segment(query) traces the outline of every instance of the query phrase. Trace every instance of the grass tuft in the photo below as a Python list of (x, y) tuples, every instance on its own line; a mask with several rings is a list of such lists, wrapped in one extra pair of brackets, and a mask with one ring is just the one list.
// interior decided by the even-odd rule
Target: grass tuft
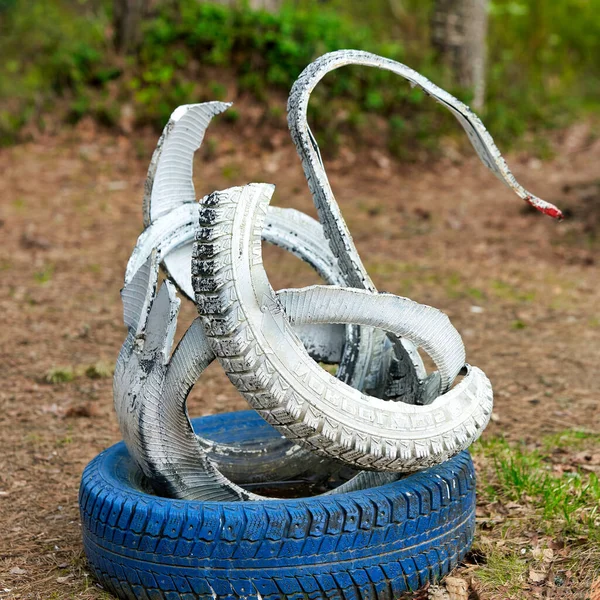
[[(576, 594), (575, 587), (588, 589), (594, 579), (600, 577), (600, 483), (596, 456), (600, 455), (600, 435), (573, 430), (547, 436), (534, 446), (509, 442), (503, 438), (492, 438), (479, 441), (471, 448), (478, 467), (478, 511), (480, 526), (474, 549), (478, 557), (473, 574), (486, 591), (507, 594), (512, 598), (530, 598), (531, 585), (567, 585)], [(531, 580), (531, 572), (547, 574), (547, 580), (540, 584)], [(550, 557), (545, 564), (540, 556)], [(591, 458), (591, 464), (586, 463), (585, 456)]]
[(46, 265), (41, 270), (34, 273), (34, 278), (37, 283), (42, 284), (48, 283), (51, 280), (54, 273), (54, 267), (51, 265)]
[(112, 377), (114, 370), (114, 365), (101, 361), (96, 363), (89, 366), (85, 369), (85, 374), (88, 378), (93, 379), (100, 379)]
[(549, 533), (560, 533), (564, 535), (587, 536), (591, 540), (600, 541), (600, 516), (597, 511), (600, 504), (600, 482), (596, 474), (575, 467), (565, 472), (555, 474), (548, 451), (558, 441), (565, 449), (571, 440), (578, 442), (586, 441), (600, 443), (600, 437), (576, 432), (567, 432), (543, 441), (542, 448), (530, 450), (521, 445), (513, 446), (502, 438), (480, 443), (477, 450), (494, 464), (495, 480), (490, 488), (492, 500), (523, 502), (530, 505), (532, 509), (541, 514), (545, 527)]
[(326, 371), (335, 376), (339, 367), (339, 364), (329, 364), (321, 362), (319, 362), (319, 366), (325, 370)]
[(523, 584), (526, 580), (528, 567), (526, 561), (514, 555), (508, 555), (501, 551), (494, 549), (489, 552), (486, 556), (486, 563), (477, 572), (477, 578), (485, 584), (495, 587), (504, 587), (506, 591), (512, 593), (519, 592), (522, 588)]
[(50, 369), (45, 373), (44, 380), (48, 383), (52, 384), (67, 383), (72, 381), (75, 377), (75, 373), (71, 367), (59, 367)]

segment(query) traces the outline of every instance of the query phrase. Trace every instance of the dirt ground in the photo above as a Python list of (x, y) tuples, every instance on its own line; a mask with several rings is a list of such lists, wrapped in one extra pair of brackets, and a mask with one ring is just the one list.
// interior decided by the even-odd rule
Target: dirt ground
[[(119, 293), (128, 256), (142, 227), (141, 200), (146, 168), (157, 136), (126, 137), (99, 131), (89, 122), (61, 136), (0, 150), (0, 269), (3, 279), (0, 288), (0, 368), (2, 375), (0, 390), (0, 598), (105, 598), (88, 574), (81, 546), (77, 494), (80, 475), (88, 460), (121, 438), (113, 413), (110, 371), (124, 337)], [(474, 158), (460, 159), (451, 153), (430, 164), (398, 165), (376, 150), (346, 151), (327, 163), (330, 180), (366, 266), (379, 289), (403, 295), (444, 310), (463, 336), (469, 361), (485, 370), (495, 387), (495, 413), (485, 436), (500, 435), (531, 441), (544, 434), (573, 428), (600, 433), (600, 409), (597, 392), (600, 358), (600, 293), (597, 242), (600, 208), (600, 140), (590, 139), (585, 124), (553, 136), (554, 159), (544, 162), (520, 154), (507, 157), (519, 181), (536, 194), (567, 209), (568, 219), (560, 224), (531, 211)], [(258, 148), (247, 135), (238, 140), (234, 125), (221, 124), (211, 131), (198, 159), (195, 177), (197, 195), (254, 180), (277, 183), (274, 203), (315, 213), (293, 144), (278, 131), (270, 149)], [(189, 412), (198, 415), (245, 408), (245, 403), (214, 364), (193, 390)], [(265, 248), (265, 262), (275, 288), (316, 283), (318, 278), (304, 264), (274, 248)], [(179, 322), (184, 326), (194, 317), (194, 306), (185, 306)], [(52, 371), (57, 376), (73, 380), (51, 384), (45, 380)]]

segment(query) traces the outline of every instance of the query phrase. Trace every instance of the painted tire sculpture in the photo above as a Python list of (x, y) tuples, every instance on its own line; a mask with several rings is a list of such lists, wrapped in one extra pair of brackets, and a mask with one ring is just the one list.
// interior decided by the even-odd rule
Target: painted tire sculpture
[[(198, 206), (192, 179), (194, 153), (200, 147), (206, 130), (213, 116), (227, 109), (231, 105), (220, 102), (209, 102), (201, 104), (182, 106), (175, 110), (163, 132), (152, 158), (146, 181), (143, 208), (145, 230), (139, 238), (126, 269), (125, 284), (129, 282), (138, 268), (147, 260), (152, 250), (156, 249), (169, 277), (187, 298), (194, 300), (194, 292), (191, 283), (191, 257), (195, 233), (198, 225)], [(303, 327), (303, 338), (309, 347), (318, 348), (323, 345), (322, 362), (339, 363), (338, 378), (359, 389), (368, 388), (382, 394), (388, 375), (388, 363), (394, 361), (392, 344), (379, 333), (377, 351), (360, 352), (360, 348), (372, 343), (373, 331), (362, 331), (357, 327), (348, 327), (343, 341), (338, 327)], [(345, 285), (346, 281), (336, 258), (328, 249), (327, 241), (321, 224), (310, 217), (296, 210), (270, 207), (262, 235), (266, 241), (291, 252), (312, 266), (327, 283)], [(418, 401), (425, 377), (425, 369), (416, 350), (407, 342), (405, 364), (397, 366), (391, 383), (393, 394), (403, 395), (405, 401)]]
[[(414, 590), (445, 575), (457, 565), (471, 544), (475, 523), (475, 475), (470, 457), (464, 452), (443, 464), (380, 487), (352, 493), (314, 498), (252, 502), (197, 502), (159, 498), (146, 492), (139, 471), (122, 442), (101, 453), (90, 463), (83, 474), (80, 499), (84, 546), (95, 576), (108, 591), (123, 599), (184, 600), (222, 600), (234, 598), (290, 599), (319, 598), (395, 598), (405, 590)], [(198, 418), (193, 422), (199, 435), (228, 444), (242, 444), (250, 439), (277, 439), (278, 433), (251, 411)]]
[[(492, 391), (489, 381), (480, 369), (470, 368), (463, 381), (451, 390), (447, 391), (464, 364), (464, 350), (460, 337), (444, 314), (430, 307), (388, 294), (377, 294), (364, 290), (327, 286), (285, 291), (277, 297), (270, 286), (261, 261), (260, 235), (273, 187), (265, 184), (252, 184), (244, 187), (213, 193), (203, 200), (192, 274), (198, 308), (210, 346), (233, 384), (257, 411), (288, 438), (356, 468), (408, 472), (439, 463), (470, 445), (489, 421), (492, 407)], [(417, 406), (369, 397), (334, 378), (311, 359), (290, 325), (295, 320), (305, 322), (359, 323), (405, 337), (428, 352), (440, 370), (441, 396), (428, 406)]]
[[(162, 134), (148, 170), (143, 207), (144, 227), (127, 266), (122, 296), (124, 321), (129, 331), (116, 363), (113, 400), (124, 441), (98, 455), (84, 471), (80, 492), (84, 547), (98, 581), (121, 598), (179, 600), (233, 598), (392, 598), (405, 591), (414, 590), (447, 574), (468, 551), (474, 532), (475, 480), (472, 462), (465, 449), (481, 434), (491, 416), (493, 396), (490, 382), (481, 370), (467, 364), (461, 337), (444, 313), (406, 298), (378, 292), (362, 264), (333, 193), (305, 115), (311, 91), (326, 73), (345, 64), (359, 64), (394, 71), (454, 112), (484, 164), (523, 199), (550, 216), (561, 218), (559, 209), (530, 194), (516, 182), (482, 123), (465, 105), (404, 65), (362, 51), (339, 51), (325, 55), (307, 67), (293, 87), (288, 104), (288, 121), (319, 216), (319, 222), (296, 210), (268, 207), (274, 188), (267, 184), (251, 184), (209, 194), (197, 203), (192, 178), (193, 157), (212, 118), (230, 105), (216, 102), (178, 107)], [(215, 358), (254, 410), (189, 420), (186, 404), (188, 393)], [(273, 291), (262, 264), (261, 240), (279, 245), (314, 267), (328, 285)], [(172, 351), (180, 303), (178, 292), (196, 303), (199, 314)], [(437, 369), (428, 375), (417, 349), (427, 352)], [(334, 378), (316, 361), (340, 365)], [(168, 278), (158, 289), (159, 267), (163, 267)], [(309, 498), (296, 498), (299, 483)]]
[[(339, 468), (289, 443), (282, 448), (282, 439), (259, 440), (254, 447), (227, 450), (224, 446), (196, 436), (187, 415), (186, 400), (192, 386), (215, 357), (205, 333), (198, 319), (193, 322), (170, 357), (179, 306), (173, 287), (167, 280), (156, 295), (158, 265), (155, 252), (123, 290), (124, 315), (130, 329), (117, 361), (114, 378), (114, 400), (121, 430), (130, 454), (157, 493), (176, 498), (211, 501), (257, 500), (264, 499), (246, 490), (225, 475), (230, 474), (241, 483), (267, 479), (274, 476), (284, 479), (309, 471), (324, 472), (325, 477)], [(397, 478), (394, 474), (361, 472), (332, 493), (351, 491), (385, 483)], [(253, 470), (254, 477), (246, 476)]]

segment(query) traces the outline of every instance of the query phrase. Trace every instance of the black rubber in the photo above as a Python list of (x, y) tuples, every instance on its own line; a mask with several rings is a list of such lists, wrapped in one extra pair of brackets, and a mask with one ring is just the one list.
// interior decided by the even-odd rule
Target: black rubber
[[(238, 598), (269, 599), (394, 599), (401, 593), (440, 579), (457, 565), (471, 545), (475, 523), (475, 474), (469, 454), (464, 451), (445, 463), (381, 487), (333, 496), (257, 502), (200, 502), (160, 498), (145, 491), (144, 481), (122, 442), (99, 454), (84, 470), (80, 490), (80, 505), (84, 546), (92, 571), (103, 586), (119, 598), (151, 600), (230, 600)], [(271, 438), (280, 435), (252, 410), (194, 419), (194, 431), (222, 443)]]

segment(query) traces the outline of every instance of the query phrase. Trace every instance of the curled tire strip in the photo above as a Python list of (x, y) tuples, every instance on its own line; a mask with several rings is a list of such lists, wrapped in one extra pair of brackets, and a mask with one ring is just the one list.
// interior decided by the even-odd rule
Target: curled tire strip
[[(133, 351), (140, 352), (146, 321), (132, 311), (131, 294), (137, 291), (149, 311), (148, 295), (157, 284), (146, 285), (150, 267), (148, 262), (152, 253), (156, 255), (151, 264), (162, 262), (171, 279), (188, 298), (194, 294), (191, 285), (191, 255), (198, 214), (192, 177), (194, 152), (200, 147), (205, 132), (212, 117), (227, 108), (229, 104), (213, 102), (179, 107), (173, 114), (160, 139), (149, 168), (144, 199), (144, 231), (138, 241), (127, 266), (123, 298), (126, 324), (135, 332), (128, 336), (119, 359), (114, 389), (115, 403), (124, 438), (134, 456), (147, 475), (151, 477), (157, 490), (179, 497), (197, 497), (203, 481), (194, 479), (191, 458), (198, 455), (197, 443), (205, 450), (195, 467), (227, 487), (229, 481), (220, 479), (206, 463), (206, 452), (226, 476), (240, 482), (265, 480), (276, 473), (283, 479), (311, 470), (325, 474), (338, 468), (284, 438), (256, 448), (249, 444), (242, 449), (221, 446), (209, 440), (193, 440), (189, 433), (189, 424), (185, 418), (171, 419), (168, 425), (175, 428), (165, 441), (165, 428), (152, 427), (151, 413), (158, 418), (169, 411), (166, 401), (170, 395), (159, 401), (156, 392), (167, 377), (168, 368), (153, 363), (153, 371), (135, 382), (137, 368), (150, 362), (131, 359)], [(329, 283), (338, 284), (343, 282), (337, 262), (329, 250), (320, 223), (294, 209), (271, 208), (263, 233), (264, 239), (293, 253), (311, 265)], [(340, 364), (339, 374), (361, 389), (366, 385), (360, 375), (366, 370), (357, 363), (364, 359), (349, 351), (359, 338), (358, 327), (334, 325), (319, 326), (303, 325), (296, 329), (314, 360)], [(171, 372), (181, 363), (181, 354), (189, 358), (187, 364), (179, 369), (181, 377), (190, 384), (186, 391), (176, 394), (175, 416), (179, 417), (179, 406), (185, 406), (185, 396), (202, 371), (209, 352), (196, 322), (190, 329), (173, 361)], [(419, 356), (415, 352), (410, 371), (404, 378), (416, 382), (425, 379), (425, 371)], [(176, 467), (180, 458), (186, 465), (186, 475), (182, 476)], [(380, 378), (388, 369), (388, 363), (380, 361)], [(183, 437), (182, 446), (170, 442), (175, 435)], [(357, 479), (357, 485), (365, 485), (367, 475)], [(162, 447), (164, 456), (158, 459), (156, 448)], [(174, 290), (169, 289), (165, 296), (171, 298)], [(374, 484), (388, 479), (375, 477)], [(143, 407), (144, 402), (154, 403), (149, 407)], [(169, 353), (170, 341), (163, 353)], [(190, 348), (193, 344), (199, 345), (193, 352)], [(355, 484), (343, 486), (348, 489)]]
[[(180, 302), (170, 281), (166, 281), (156, 295), (159, 264), (155, 250), (123, 291), (124, 318), (129, 328), (129, 333), (118, 358), (114, 378), (114, 397), (116, 413), (125, 442), (131, 455), (157, 492), (171, 497), (209, 501), (258, 500), (266, 499), (247, 491), (229, 479), (221, 470), (240, 481), (254, 481), (276, 476), (283, 478), (308, 471), (329, 472), (335, 469), (328, 461), (281, 438), (239, 450), (203, 439), (199, 440), (193, 432), (186, 409), (187, 395), (204, 370), (215, 359), (199, 319), (194, 321), (170, 357)], [(396, 474), (363, 472), (330, 493), (340, 493), (384, 484), (397, 478)], [(255, 471), (254, 477), (244, 476), (250, 467)], [(240, 464), (240, 453), (245, 465)]]
[(333, 253), (340, 261), (342, 270), (348, 279), (347, 284), (353, 287), (372, 289), (372, 283), (361, 262), (328, 180), (316, 141), (307, 123), (307, 110), (311, 92), (322, 78), (331, 71), (346, 65), (361, 65), (387, 70), (397, 74), (409, 81), (412, 86), (418, 86), (428, 95), (451, 111), (460, 123), (483, 164), (499, 179), (520, 197), (541, 212), (554, 218), (563, 219), (562, 212), (554, 205), (541, 199), (527, 191), (517, 182), (491, 137), (478, 117), (463, 103), (406, 65), (368, 52), (353, 50), (340, 50), (325, 54), (306, 67), (292, 87), (288, 102), (288, 124), (302, 164), (319, 216)]
[[(197, 204), (192, 178), (194, 153), (200, 147), (206, 130), (212, 118), (227, 109), (231, 105), (220, 101), (180, 106), (174, 112), (165, 128), (152, 157), (146, 180), (143, 211), (146, 230), (140, 238), (127, 267), (126, 283), (146, 260), (155, 243), (161, 241), (163, 266), (171, 279), (188, 298), (193, 299), (190, 274), (190, 267), (193, 239), (188, 226), (195, 227), (197, 220), (192, 214)], [(337, 377), (358, 389), (368, 389), (375, 395), (383, 396), (390, 363), (394, 362), (395, 374), (392, 394), (406, 402), (428, 401), (423, 391), (427, 386), (425, 370), (418, 354), (410, 344), (396, 352), (382, 333), (356, 327), (347, 327), (344, 345), (336, 347), (341, 354)], [(290, 209), (271, 208), (265, 228), (265, 240), (288, 250), (313, 266), (328, 283), (347, 284), (336, 259), (327, 249), (321, 225), (312, 218)], [(339, 339), (340, 328), (305, 326), (301, 332), (304, 340), (316, 350), (331, 338), (327, 334), (336, 333)], [(326, 354), (326, 362), (332, 357)]]
[(146, 179), (143, 203), (143, 212), (144, 226), (147, 227), (156, 220), (182, 204), (196, 202), (196, 196), (192, 178), (193, 172), (193, 155), (200, 147), (209, 124), (213, 117), (227, 109), (232, 104), (220, 102), (207, 102), (205, 103), (179, 106), (172, 114), (162, 133), (152, 157)]
[(380, 329), (396, 336), (409, 339), (431, 357), (439, 370), (441, 391), (446, 393), (465, 363), (465, 352), (461, 337), (445, 314), (435, 308), (421, 304), (406, 298), (387, 293), (374, 294), (366, 290), (333, 286), (320, 286), (316, 285), (307, 288), (280, 290), (277, 294), (291, 325), (319, 322), (344, 324), (355, 323)]
[[(397, 74), (409, 81), (412, 86), (419, 86), (425, 93), (450, 110), (460, 123), (483, 164), (520, 197), (538, 210), (554, 218), (561, 219), (563, 215), (558, 208), (528, 192), (516, 181), (491, 137), (478, 117), (463, 103), (415, 71), (403, 64), (368, 52), (353, 50), (338, 50), (324, 55), (307, 66), (293, 85), (288, 101), (288, 123), (292, 138), (296, 146), (319, 217), (333, 254), (338, 260), (345, 279), (344, 286), (377, 291), (362, 263), (329, 182), (321, 157), (318, 145), (308, 125), (307, 112), (310, 96), (316, 85), (328, 72), (347, 65), (361, 65), (387, 70)], [(414, 402), (421, 404), (432, 401), (431, 386), (423, 381), (418, 389), (401, 386), (398, 391), (408, 400), (412, 396)], [(377, 356), (376, 350), (381, 334), (363, 328), (364, 336), (356, 353), (362, 356)], [(401, 363), (409, 363), (413, 349), (405, 341), (401, 344), (394, 340), (396, 356)], [(380, 396), (385, 397), (391, 390), (398, 389), (398, 382), (392, 377)]]
[[(125, 286), (129, 285), (138, 271), (148, 260), (152, 253), (156, 252), (158, 261), (164, 263), (175, 254), (183, 258), (184, 253), (187, 258), (187, 271), (185, 276), (176, 278), (177, 285), (184, 295), (193, 298), (193, 290), (191, 280), (191, 266), (192, 250), (199, 217), (199, 204), (195, 203), (178, 206), (149, 225), (139, 237), (126, 269)], [(310, 265), (330, 284), (340, 284), (342, 280), (337, 262), (329, 250), (321, 228), (317, 221), (295, 210), (271, 207), (262, 235), (263, 240), (288, 250)], [(353, 339), (356, 334), (350, 330), (346, 336), (344, 327), (337, 325), (301, 326), (298, 332), (316, 360), (332, 364), (342, 361), (344, 344)], [(183, 265), (176, 261), (175, 267), (181, 276)], [(420, 374), (424, 374), (424, 368), (420, 368)]]
[[(478, 437), (490, 418), (493, 397), (490, 382), (481, 370), (470, 367), (462, 382), (427, 406), (416, 406), (367, 396), (334, 378), (311, 359), (290, 324), (283, 305), (271, 287), (262, 263), (260, 236), (274, 187), (266, 184), (251, 184), (211, 194), (203, 199), (192, 270), (197, 307), (210, 345), (233, 384), (259, 413), (287, 437), (307, 446), (319, 454), (329, 456), (357, 468), (399, 472), (409, 472), (440, 463), (467, 447)], [(322, 305), (326, 317), (338, 322), (353, 320), (378, 327), (422, 345), (438, 363), (442, 374), (441, 383), (446, 390), (464, 363), (464, 350), (460, 338), (445, 316), (435, 309), (404, 299), (362, 291), (317, 287), (302, 291), (288, 290), (282, 294), (292, 321), (319, 321)], [(383, 305), (395, 304), (393, 310), (374, 318), (370, 314), (380, 301)], [(321, 302), (324, 296), (341, 298), (340, 306)], [(398, 309), (413, 311), (401, 327), (402, 317)], [(446, 364), (446, 356), (454, 357)], [(444, 354), (445, 344), (450, 351)]]
[[(105, 588), (121, 599), (148, 598), (159, 600), (225, 600), (233, 598), (263, 600), (346, 598), (356, 600), (399, 597), (404, 591), (415, 590), (446, 575), (457, 565), (471, 545), (475, 527), (475, 474), (470, 457), (465, 452), (440, 465), (378, 488), (327, 497), (255, 503), (225, 502), (199, 502), (158, 498), (145, 492), (138, 470), (122, 442), (101, 453), (84, 469), (79, 498), (84, 545), (93, 573)], [(265, 443), (276, 433), (252, 411), (194, 419), (195, 432), (224, 444), (242, 445), (253, 437)]]

